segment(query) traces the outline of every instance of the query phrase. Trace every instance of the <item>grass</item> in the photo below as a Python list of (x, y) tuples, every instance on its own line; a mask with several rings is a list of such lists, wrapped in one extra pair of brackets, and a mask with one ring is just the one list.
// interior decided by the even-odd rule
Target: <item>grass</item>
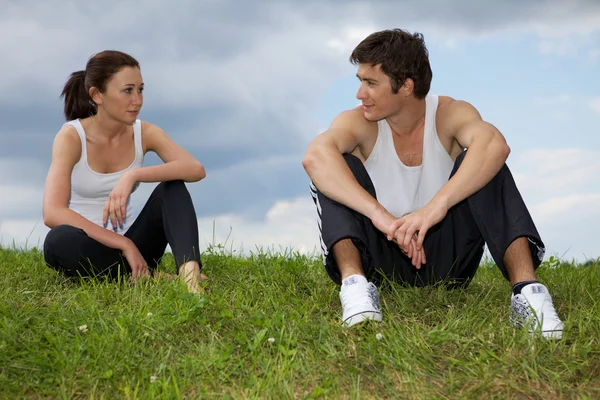
[[(211, 280), (205, 296), (200, 297), (187, 293), (180, 282), (150, 279), (139, 283), (68, 280), (45, 266), (41, 252), (0, 248), (0, 398), (104, 398), (108, 399), (249, 398), (394, 398), (423, 399), (438, 398), (589, 399), (600, 398), (600, 269), (596, 262), (578, 266), (551, 259), (538, 272), (539, 279), (550, 287), (558, 313), (567, 325), (562, 341), (548, 341), (508, 327), (510, 288), (494, 265), (483, 265), (468, 289), (449, 291), (439, 288), (404, 288), (393, 285), (380, 290), (385, 321), (348, 329), (339, 326), (340, 306), (337, 287), (327, 278), (320, 260), (295, 254), (261, 252), (245, 257), (223, 252), (221, 247), (210, 247), (203, 256), (204, 270)], [(171, 255), (160, 269), (175, 271)]]

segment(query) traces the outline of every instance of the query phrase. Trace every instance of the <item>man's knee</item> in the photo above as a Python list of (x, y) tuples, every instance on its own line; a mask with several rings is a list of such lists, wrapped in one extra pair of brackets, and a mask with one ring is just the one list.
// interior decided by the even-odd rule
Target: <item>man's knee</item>
[(362, 162), (359, 158), (352, 154), (348, 153), (343, 153), (343, 157), (346, 162), (348, 166), (353, 172), (362, 169), (364, 169), (364, 166)]
[(468, 150), (463, 150), (457, 157), (454, 163), (454, 166), (450, 175), (451, 178), (456, 172), (462, 163), (466, 154), (466, 151)]
[(358, 183), (374, 197), (376, 197), (375, 189), (371, 179), (366, 168), (361, 160), (356, 156), (352, 154), (346, 153), (342, 155), (343, 157)]

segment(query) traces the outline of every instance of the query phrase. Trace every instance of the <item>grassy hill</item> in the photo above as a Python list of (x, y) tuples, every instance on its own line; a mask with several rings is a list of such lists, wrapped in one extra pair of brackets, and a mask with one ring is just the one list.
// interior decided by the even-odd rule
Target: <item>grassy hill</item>
[[(600, 269), (595, 261), (579, 266), (551, 259), (537, 272), (541, 281), (549, 286), (558, 312), (567, 325), (561, 341), (547, 341), (509, 327), (510, 286), (492, 264), (482, 265), (469, 289), (450, 291), (440, 288), (415, 289), (392, 285), (380, 291), (385, 321), (348, 329), (338, 326), (341, 313), (337, 287), (327, 278), (320, 260), (296, 254), (258, 252), (246, 257), (223, 253), (221, 247), (212, 247), (203, 254), (204, 272), (211, 278), (203, 298), (187, 293), (179, 281), (149, 279), (136, 283), (68, 280), (45, 266), (40, 251), (0, 250), (0, 398), (138, 398), (355, 398), (510, 398), (521, 399), (600, 398)], [(175, 272), (170, 254), (160, 269)]]

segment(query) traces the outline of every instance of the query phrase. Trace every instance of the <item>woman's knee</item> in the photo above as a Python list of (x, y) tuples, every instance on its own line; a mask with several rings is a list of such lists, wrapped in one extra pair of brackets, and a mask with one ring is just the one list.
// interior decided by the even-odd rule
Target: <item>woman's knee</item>
[(185, 184), (183, 180), (172, 180), (170, 181), (166, 181), (162, 182), (158, 185), (156, 189), (161, 192), (165, 194), (182, 194), (189, 193)]
[(75, 235), (81, 234), (82, 232), (85, 234), (83, 230), (67, 224), (61, 224), (63, 225), (58, 225), (51, 229), (47, 234), (44, 240), (44, 248), (55, 248), (63, 243), (67, 241)]
[(59, 225), (51, 229), (47, 234), (44, 240), (43, 249), (44, 261), (51, 267), (58, 270), (62, 270), (61, 261), (60, 261), (64, 255), (74, 244), (78, 235), (86, 235), (83, 230), (70, 225), (63, 224), (65, 225)]

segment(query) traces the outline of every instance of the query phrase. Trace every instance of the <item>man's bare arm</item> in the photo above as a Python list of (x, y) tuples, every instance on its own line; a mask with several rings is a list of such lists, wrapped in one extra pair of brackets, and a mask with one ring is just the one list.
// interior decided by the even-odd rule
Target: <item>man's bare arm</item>
[[(303, 160), (303, 166), (315, 185), (325, 196), (358, 212), (370, 219), (375, 227), (382, 232), (391, 240), (394, 232), (391, 228), (395, 217), (391, 214), (372, 196), (359, 184), (341, 154), (352, 152), (369, 138), (369, 123), (365, 121), (359, 111), (348, 111), (339, 115), (332, 123), (329, 129), (314, 140), (310, 145)], [(398, 243), (417, 268), (427, 260), (423, 250), (417, 250), (415, 239), (412, 243), (402, 245)]]
[(453, 206), (484, 187), (500, 170), (506, 161), (510, 152), (510, 149), (504, 137), (497, 128), (483, 120), (477, 110), (467, 102), (455, 101), (449, 107), (447, 121), (449, 133), (462, 147), (467, 149), (464, 159), (454, 176), (442, 187), (432, 201), (442, 203), (447, 210)]
[(421, 250), (427, 231), (445, 217), (450, 208), (485, 186), (498, 173), (508, 157), (510, 149), (501, 133), (492, 125), (482, 120), (480, 115), (474, 107), (467, 103), (459, 101), (454, 101), (443, 111), (445, 115), (442, 119), (441, 132), (459, 143), (462, 148), (468, 148), (460, 167), (454, 175), (438, 192), (429, 203), (422, 208), (404, 216), (393, 223), (390, 229), (398, 243), (407, 246), (417, 232), (417, 250)]
[(375, 198), (371, 195), (358, 183), (343, 157), (343, 153), (352, 153), (362, 141), (360, 127), (369, 123), (360, 120), (361, 116), (356, 111), (352, 110), (343, 112), (335, 118), (328, 130), (321, 134), (310, 144), (302, 161), (303, 167), (319, 191), (329, 198), (339, 202), (371, 219), (382, 208)]

